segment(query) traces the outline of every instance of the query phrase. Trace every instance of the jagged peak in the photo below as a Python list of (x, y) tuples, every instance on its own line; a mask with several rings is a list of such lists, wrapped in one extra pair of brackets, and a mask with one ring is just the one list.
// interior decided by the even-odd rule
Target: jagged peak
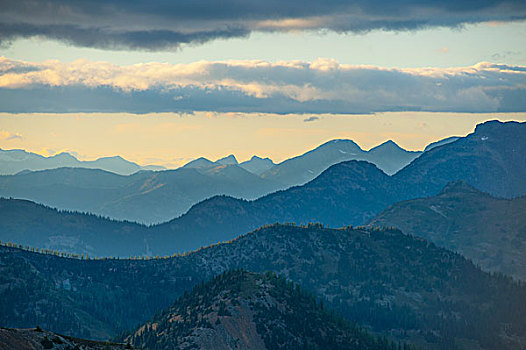
[(231, 154), (218, 160), (214, 163), (225, 165), (239, 164), (236, 158), (233, 154)]
[(253, 155), (250, 159), (249, 161), (243, 162), (243, 163), (255, 161), (259, 161), (272, 162), (270, 163), (274, 164), (273, 160), (268, 157), (263, 158), (256, 155)]

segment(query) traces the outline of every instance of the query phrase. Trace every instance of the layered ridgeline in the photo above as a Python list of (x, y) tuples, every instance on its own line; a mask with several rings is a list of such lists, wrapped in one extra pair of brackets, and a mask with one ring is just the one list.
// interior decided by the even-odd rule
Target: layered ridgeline
[(34, 171), (67, 167), (99, 169), (123, 175), (129, 175), (141, 170), (162, 170), (166, 168), (152, 165), (146, 166), (142, 166), (126, 160), (119, 156), (101, 158), (91, 161), (81, 161), (69, 153), (61, 153), (48, 157), (18, 149), (8, 150), (4, 150), (0, 149), (0, 175), (13, 175), (23, 171)]
[(66, 168), (24, 173), (12, 176), (0, 176), (0, 196), (26, 199), (64, 210), (87, 212), (116, 219), (140, 222), (149, 224), (162, 222), (178, 216), (185, 212), (195, 203), (218, 194), (227, 194), (239, 198), (253, 199), (276, 190), (280, 185), (261, 178), (236, 165), (218, 165), (208, 168), (185, 168), (163, 171), (141, 171), (129, 176), (123, 176), (97, 169)]
[[(166, 255), (191, 250), (214, 243), (231, 239), (264, 225), (279, 222), (295, 222), (299, 223), (322, 222), (333, 227), (362, 223), (392, 203), (408, 198), (412, 198), (411, 194), (372, 164), (365, 162), (350, 161), (333, 166), (317, 178), (305, 185), (274, 193), (253, 201), (240, 200), (224, 196), (215, 197), (192, 207), (186, 214), (167, 223), (146, 228), (139, 225), (117, 222), (106, 219), (74, 213), (63, 213), (28, 202), (10, 199), (0, 201), (0, 240), (15, 242), (19, 244), (99, 256)], [(106, 243), (120, 241), (115, 247)]]
[[(115, 250), (91, 238), (93, 234), (115, 235), (118, 228), (105, 230), (102, 220), (95, 229), (79, 217), (80, 224), (65, 227), (62, 223), (64, 216), (39, 212), (41, 222), (35, 219), (31, 211), (22, 211), (15, 215), (7, 209), (0, 210), (0, 240), (53, 249), (68, 249), (80, 254), (99, 255), (118, 255), (122, 256), (159, 254), (163, 255), (195, 249), (214, 243), (231, 239), (263, 225), (278, 222), (294, 222), (298, 223), (321, 222), (332, 227), (365, 224), (375, 215), (392, 204), (400, 201), (438, 194), (449, 181), (464, 180), (482, 190), (497, 196), (517, 196), (526, 194), (523, 177), (526, 166), (526, 123), (503, 123), (492, 121), (478, 126), (474, 133), (458, 140), (432, 148), (395, 175), (389, 176), (370, 163), (359, 161), (342, 162), (331, 167), (309, 183), (273, 193), (253, 201), (241, 200), (224, 196), (214, 197), (195, 205), (185, 214), (171, 221), (145, 229), (141, 226), (123, 224), (122, 232), (126, 232), (127, 238)], [(4, 202), (4, 206), (17, 207), (16, 203)], [(63, 241), (77, 243), (64, 246)], [(25, 238), (29, 232), (33, 232), (30, 239)], [(56, 235), (67, 239), (57, 240)], [(163, 193), (163, 187), (159, 187), (158, 192)], [(108, 227), (116, 227), (113, 221)], [(156, 188), (155, 183), (151, 183), (152, 188)], [(52, 231), (45, 226), (53, 227)]]
[(504, 199), (496, 198), (475, 189), (462, 181), (449, 183), (437, 196), (411, 200), (394, 204), (373, 218), (369, 223), (374, 226), (396, 226), (405, 233), (422, 237), (439, 245), (458, 252), (478, 264), (484, 269), (490, 271), (498, 271), (521, 279), (526, 281), (526, 196), (510, 199)]
[[(376, 164), (387, 173), (401, 169), (421, 153), (405, 151), (391, 141), (381, 145), (368, 152), (362, 150), (351, 140), (339, 140), (327, 143), (305, 154), (276, 165), (268, 158), (253, 157), (247, 161), (240, 163), (231, 155), (213, 162), (204, 158), (199, 158), (178, 169), (162, 171), (142, 171), (138, 165), (131, 162), (127, 168), (116, 166), (123, 162), (128, 163), (119, 157), (103, 159), (93, 162), (75, 163), (76, 159), (72, 155), (62, 154), (48, 158), (37, 156), (48, 162), (58, 160), (49, 164), (52, 169), (58, 164), (69, 167), (31, 172), (25, 171), (19, 174), (10, 176), (0, 176), (0, 196), (25, 199), (60, 209), (87, 212), (116, 219), (152, 224), (168, 221), (186, 212), (192, 205), (215, 195), (227, 195), (244, 199), (254, 199), (275, 191), (304, 183), (314, 178), (330, 166), (340, 162), (355, 159), (362, 159)], [(12, 166), (5, 158), (13, 157), (21, 152), (20, 158), (27, 157), (28, 153), (20, 150), (0, 151), (0, 169), (5, 169), (3, 173), (8, 173)], [(84, 169), (97, 166), (101, 168), (123, 174), (135, 173), (128, 176), (120, 176), (114, 173), (97, 169)], [(272, 169), (277, 169), (273, 176), (268, 172)], [(26, 163), (22, 161), (17, 163), (21, 168)], [(354, 151), (350, 151), (347, 145), (351, 145)], [(112, 167), (105, 163), (117, 163)]]
[(354, 142), (350, 140), (332, 140), (320, 146), (313, 150), (301, 155), (287, 160), (271, 168), (262, 174), (262, 177), (270, 179), (290, 186), (306, 183), (316, 177), (332, 165), (340, 162), (352, 160), (361, 160), (369, 162), (376, 165), (381, 170), (390, 175), (394, 174), (420, 155), (421, 152), (406, 151), (392, 141), (388, 141), (375, 147), (368, 151), (364, 151)]
[(241, 268), (256, 272), (273, 271), (301, 285), (350, 320), (369, 326), (374, 331), (389, 334), (397, 338), (442, 349), (453, 349), (456, 344), (475, 349), (516, 349), (525, 345), (526, 329), (525, 308), (526, 288), (505, 277), (485, 273), (461, 256), (395, 230), (325, 229), (316, 224), (306, 228), (277, 225), (258, 230), (226, 244), (215, 245), (184, 256), (149, 260), (76, 260), (5, 247), (0, 248), (0, 324), (11, 327), (33, 327), (38, 324), (47, 329), (82, 337), (103, 339), (147, 321), (158, 311), (171, 305), (177, 298), (197, 284), (227, 270)]
[(39, 328), (29, 329), (18, 329), (0, 328), (0, 349), (11, 350), (122, 350), (132, 348), (126, 344), (122, 344), (105, 341), (96, 341), (74, 338), (54, 333), (49, 331), (45, 331)]
[(260, 274), (239, 270), (222, 273), (205, 284), (200, 284), (170, 307), (162, 311), (123, 340), (141, 349), (248, 349), (358, 349), (363, 350), (386, 349), (409, 349), (413, 347), (403, 344), (392, 344), (383, 339), (377, 339), (362, 329), (353, 325), (338, 314), (328, 310), (309, 293), (293, 283), (272, 273)]

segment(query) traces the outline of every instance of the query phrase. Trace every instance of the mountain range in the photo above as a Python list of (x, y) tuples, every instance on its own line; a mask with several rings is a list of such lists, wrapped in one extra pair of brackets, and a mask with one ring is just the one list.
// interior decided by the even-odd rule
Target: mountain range
[(509, 199), (496, 198), (481, 192), (462, 181), (456, 181), (448, 184), (437, 196), (410, 200), (394, 204), (374, 217), (369, 224), (375, 226), (395, 226), (405, 233), (421, 237), (443, 247), (456, 251), (475, 262), (487, 271), (497, 271), (526, 281), (526, 202), (526, 196)]
[[(332, 166), (315, 179), (302, 186), (297, 186), (270, 194), (253, 201), (247, 201), (225, 196), (217, 196), (196, 204), (185, 214), (168, 222), (147, 228), (129, 223), (121, 223), (91, 216), (86, 218), (77, 213), (60, 213), (47, 208), (37, 208), (33, 204), (11, 200), (2, 201), (3, 208), (0, 212), (0, 239), (22, 244), (97, 256), (165, 255), (192, 250), (220, 241), (227, 241), (263, 225), (279, 222), (294, 222), (298, 223), (321, 222), (332, 227), (365, 224), (377, 214), (389, 206), (400, 201), (436, 195), (451, 181), (463, 180), (481, 190), (500, 197), (519, 196), (526, 194), (526, 188), (517, 184), (522, 181), (520, 170), (526, 168), (526, 157), (509, 158), (506, 154), (511, 146), (520, 151), (526, 147), (526, 124), (488, 122), (466, 137), (434, 148), (422, 155), (395, 175), (389, 176), (372, 164), (362, 161), (343, 162)], [(127, 238), (125, 244), (109, 245), (104, 242), (120, 241), (124, 234)], [(499, 137), (502, 128), (506, 129), (507, 138)], [(104, 241), (96, 239), (97, 235), (104, 235)], [(486, 137), (497, 140), (488, 144)], [(502, 177), (502, 172), (508, 172), (510, 176)], [(185, 171), (197, 171), (194, 169), (181, 169)], [(159, 177), (167, 172), (157, 172)], [(155, 183), (150, 183), (152, 188), (156, 187)], [(432, 173), (433, 177), (425, 175)]]
[(385, 173), (391, 175), (395, 173), (420, 155), (421, 152), (406, 151), (392, 141), (388, 141), (367, 151), (362, 150), (356, 143), (350, 140), (333, 140), (319, 146), (315, 149), (299, 156), (287, 160), (277, 165), (262, 173), (261, 176), (290, 186), (304, 184), (315, 178), (328, 168), (333, 165), (340, 162), (352, 160), (363, 160), (374, 164)]
[(91, 213), (116, 219), (133, 221), (150, 224), (166, 221), (184, 213), (195, 203), (218, 194), (227, 193), (236, 197), (253, 199), (275, 190), (279, 185), (263, 179), (237, 166), (221, 165), (204, 169), (185, 168), (163, 171), (141, 171), (128, 176), (123, 176), (97, 169), (71, 168), (64, 168), (24, 173), (12, 176), (0, 176), (0, 196), (11, 197), (30, 200), (63, 210), (71, 210)]
[[(0, 176), (0, 196), (31, 200), (42, 204), (60, 209), (86, 212), (122, 220), (134, 221), (146, 224), (153, 224), (168, 221), (185, 213), (192, 205), (216, 195), (227, 195), (243, 199), (254, 199), (281, 189), (304, 183), (311, 180), (332, 165), (342, 161), (354, 159), (364, 159), (376, 164), (387, 172), (398, 170), (412, 161), (421, 153), (405, 151), (391, 141), (376, 147), (368, 152), (362, 150), (351, 140), (339, 140), (326, 143), (309, 152), (276, 165), (268, 158), (254, 157), (240, 164), (233, 154), (213, 162), (204, 158), (199, 158), (178, 169), (161, 171), (141, 171), (138, 165), (130, 163), (127, 173), (134, 173), (128, 176), (119, 176), (114, 173), (77, 167), (79, 162), (71, 155), (63, 154), (48, 158), (38, 156), (40, 160), (50, 161), (56, 158), (66, 158), (72, 160), (61, 164), (70, 167), (29, 172), (25, 171), (16, 175)], [(0, 161), (0, 169), (9, 169), (10, 163), (5, 165)], [(4, 151), (17, 154), (24, 151)]]
[(103, 339), (134, 328), (152, 318), (157, 311), (166, 308), (196, 285), (225, 271), (242, 268), (254, 272), (274, 272), (302, 286), (330, 308), (335, 308), (346, 318), (368, 327), (373, 331), (432, 349), (452, 349), (458, 346), (471, 349), (517, 349), (526, 344), (525, 304), (526, 288), (507, 277), (485, 273), (460, 255), (436, 246), (420, 238), (404, 235), (399, 230), (383, 229), (326, 229), (319, 223), (305, 227), (282, 225), (269, 226), (240, 237), (229, 243), (216, 245), (182, 256), (143, 260), (120, 260), (116, 259), (82, 260), (32, 252), (10, 247), (0, 247), (0, 323), (10, 327), (32, 327), (36, 324), (59, 333), (97, 339)]
[(81, 161), (69, 153), (63, 152), (52, 156), (46, 157), (38, 154), (17, 149), (7, 150), (0, 149), (0, 175), (13, 175), (22, 172), (43, 170), (67, 167), (99, 169), (122, 175), (129, 175), (141, 170), (164, 170), (165, 168), (161, 166), (150, 165), (146, 166), (140, 166), (137, 164), (126, 160), (119, 156), (107, 157), (99, 158), (92, 161)]

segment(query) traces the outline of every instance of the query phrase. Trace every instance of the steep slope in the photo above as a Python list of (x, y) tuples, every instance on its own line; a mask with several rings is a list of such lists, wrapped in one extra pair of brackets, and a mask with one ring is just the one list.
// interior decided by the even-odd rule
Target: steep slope
[(471, 344), (471, 349), (516, 349), (525, 344), (526, 328), (525, 311), (526, 288), (507, 278), (483, 272), (458, 254), (439, 248), (421, 239), (406, 236), (397, 230), (323, 229), (319, 224), (304, 228), (291, 226), (273, 225), (241, 237), (227, 244), (216, 245), (184, 256), (149, 260), (77, 260), (29, 252), (14, 248), (0, 247), (0, 324), (11, 327), (30, 327), (37, 324), (57, 332), (99, 339), (145, 322), (158, 310), (168, 307), (173, 301), (198, 283), (224, 271), (240, 267), (255, 272), (273, 271), (299, 284), (341, 312), (347, 318), (370, 326), (374, 331), (385, 332), (436, 348), (451, 349), (457, 344)]
[(33, 350), (66, 350), (70, 349), (81, 350), (117, 350), (131, 348), (124, 344), (87, 340), (74, 338), (39, 329), (41, 328), (31, 329), (18, 329), (0, 328), (0, 349)]
[[(60, 153), (49, 157), (45, 157), (34, 153), (16, 149), (12, 150), (4, 150), (0, 149), (0, 175), (13, 175), (25, 170), (35, 171), (67, 167), (75, 167), (96, 169), (100, 169), (122, 175), (129, 175), (138, 171), (151, 168), (152, 166), (142, 167), (135, 163), (126, 160), (119, 156), (99, 158), (93, 161), (80, 161), (72, 155), (68, 153)], [(164, 168), (155, 165), (154, 170), (160, 170)]]
[(424, 153), (416, 160), (393, 176), (398, 180), (418, 186), (424, 195), (433, 195), (437, 193), (450, 181), (463, 180), (478, 189), (499, 197), (514, 197), (526, 194), (526, 181), (524, 175), (526, 171), (526, 123), (512, 122), (501, 122), (494, 120), (477, 125), (475, 132), (448, 144), (434, 148)]
[(269, 170), (263, 173), (262, 177), (291, 186), (305, 183), (315, 178), (325, 170), (331, 166), (340, 162), (354, 160), (364, 160), (374, 164), (388, 174), (392, 174), (407, 165), (414, 159), (419, 156), (420, 152), (412, 152), (406, 151), (397, 146), (394, 142), (390, 141), (376, 147), (369, 152), (362, 150), (353, 140), (332, 140), (304, 154), (287, 160), (274, 166)]
[(526, 280), (526, 196), (513, 199), (499, 199), (478, 191), (463, 181), (449, 183), (437, 196), (406, 201), (394, 204), (376, 216), (370, 221), (370, 225), (395, 226), (399, 228), (405, 233), (422, 237), (439, 245), (458, 252), (472, 260), (486, 270), (499, 272)]
[(285, 279), (270, 273), (260, 274), (237, 270), (223, 273), (205, 284), (198, 285), (189, 293), (179, 299), (175, 304), (164, 310), (129, 336), (124, 339), (139, 348), (154, 349), (185, 349), (192, 348), (216, 350), (223, 349), (275, 349), (279, 348), (328, 349), (385, 349), (384, 343), (327, 310), (311, 295)]

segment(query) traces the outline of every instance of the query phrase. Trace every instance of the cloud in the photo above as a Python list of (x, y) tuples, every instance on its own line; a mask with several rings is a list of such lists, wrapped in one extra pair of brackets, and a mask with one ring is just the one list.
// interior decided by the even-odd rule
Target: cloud
[(374, 66), (345, 65), (331, 59), (319, 59), (312, 62), (292, 61), (267, 62), (258, 60), (244, 61), (200, 61), (187, 64), (149, 63), (120, 66), (109, 63), (80, 60), (68, 63), (53, 61), (30, 63), (0, 57), (0, 104), (4, 112), (188, 112), (197, 111), (228, 112), (309, 113), (334, 113), (353, 114), (396, 111), (469, 112), (518, 112), (526, 110), (526, 66), (515, 66), (482, 62), (473, 66), (446, 68), (386, 68)]
[(2, 130), (0, 130), (0, 140), (22, 140), (23, 138), (21, 134), (19, 133), (12, 133), (8, 131)]
[(307, 122), (311, 122), (319, 120), (319, 117), (313, 116), (306, 118), (302, 121)]
[(215, 39), (247, 36), (254, 31), (278, 32), (312, 30), (330, 30), (338, 32), (363, 32), (377, 29), (386, 30), (412, 30), (436, 26), (456, 27), (462, 24), (484, 22), (499, 23), (526, 18), (526, 6), (523, 0), (484, 0), (480, 1), (464, 0), (427, 1), (415, 0), (394, 1), (386, 0), (330, 0), (326, 1), (304, 0), (292, 0), (284, 2), (279, 0), (228, 0), (174, 1), (152, 0), (147, 2), (136, 0), (82, 0), (76, 1), (54, 0), (6, 0), (1, 2), (2, 10), (0, 14), (0, 43), (5, 44), (18, 38), (40, 37), (57, 40), (76, 46), (110, 49), (128, 49), (151, 50), (174, 49), (183, 44), (196, 44)]

